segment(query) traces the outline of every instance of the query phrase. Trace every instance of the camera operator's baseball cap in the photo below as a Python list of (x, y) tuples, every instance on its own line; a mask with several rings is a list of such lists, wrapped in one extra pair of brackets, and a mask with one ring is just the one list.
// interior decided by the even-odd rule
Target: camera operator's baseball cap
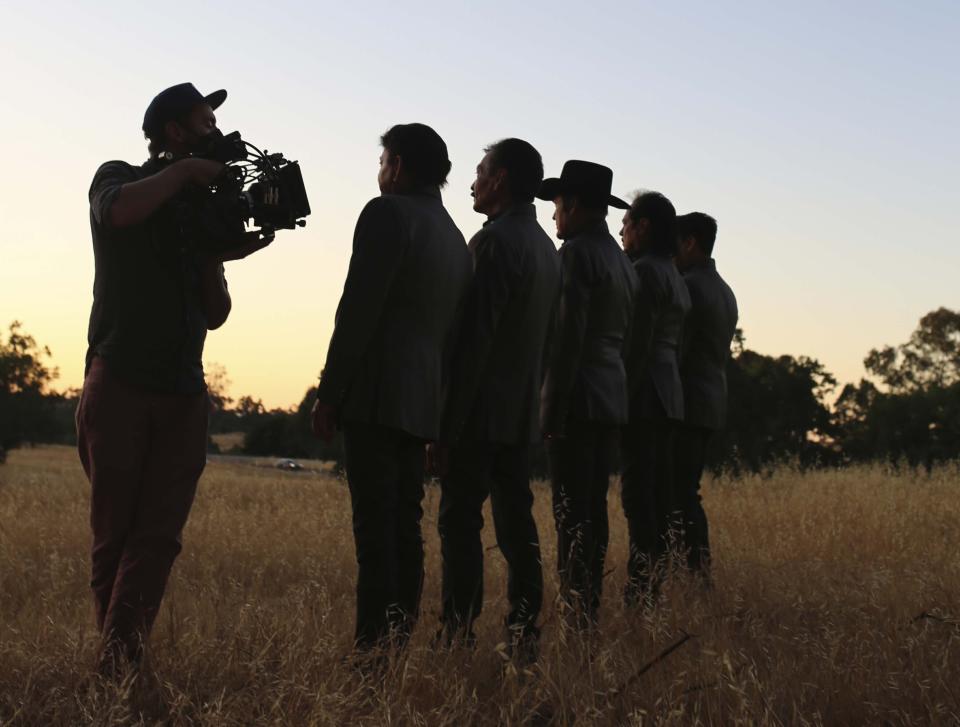
[(212, 109), (217, 109), (225, 100), (227, 96), (227, 91), (222, 89), (205, 96), (199, 92), (192, 83), (182, 83), (170, 87), (159, 93), (151, 102), (145, 112), (142, 129), (147, 136), (151, 137), (160, 132), (168, 121), (180, 119), (198, 105), (204, 103), (209, 104)]

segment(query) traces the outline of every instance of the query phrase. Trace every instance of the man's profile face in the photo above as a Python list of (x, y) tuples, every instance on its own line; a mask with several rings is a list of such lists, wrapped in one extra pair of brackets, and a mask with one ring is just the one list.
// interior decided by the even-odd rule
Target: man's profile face
[(396, 180), (399, 170), (400, 157), (392, 154), (384, 147), (379, 159), (378, 185), (382, 194), (389, 194), (394, 192), (396, 185)]
[(624, 215), (622, 221), (622, 226), (619, 234), (621, 238), (624, 250), (629, 253), (638, 249), (638, 240), (637, 229), (628, 210)]
[(692, 235), (679, 235), (677, 242), (677, 254), (675, 260), (677, 267), (682, 270), (688, 268), (697, 262), (697, 254), (698, 248), (696, 238)]
[(558, 239), (566, 239), (568, 233), (571, 210), (562, 196), (554, 198), (555, 210), (553, 217), (556, 225), (556, 235)]
[(168, 124), (167, 137), (188, 152), (194, 152), (201, 151), (206, 144), (206, 137), (217, 129), (217, 118), (210, 104), (202, 103), (193, 108), (182, 120)]
[(646, 218), (641, 218), (635, 221), (631, 216), (629, 209), (624, 215), (620, 232), (624, 251), (630, 254), (640, 254), (647, 248), (647, 232), (649, 225), (649, 220)]
[(199, 136), (204, 136), (214, 131), (217, 127), (217, 121), (216, 116), (212, 108), (209, 104), (203, 103), (194, 108), (187, 117), (185, 121), (185, 125), (189, 131)]
[(496, 204), (497, 196), (501, 182), (501, 173), (493, 167), (491, 153), (488, 152), (483, 158), (476, 168), (476, 178), (471, 188), (474, 200), (473, 209), (480, 213), (489, 214)]

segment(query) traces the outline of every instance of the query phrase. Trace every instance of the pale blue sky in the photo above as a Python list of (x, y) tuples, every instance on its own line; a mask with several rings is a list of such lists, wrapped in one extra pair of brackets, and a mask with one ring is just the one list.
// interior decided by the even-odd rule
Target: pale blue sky
[[(218, 114), (224, 131), (239, 129), (251, 141), (301, 160), (314, 211), (306, 229), (281, 236), (267, 252), (227, 268), (236, 305), (229, 324), (209, 337), (206, 359), (226, 365), (236, 394), (251, 393), (276, 406), (295, 403), (321, 367), (349, 256), (350, 238), (356, 214), (375, 192), (379, 134), (395, 122), (431, 123), (447, 141), (454, 167), (444, 199), (467, 238), (483, 223), (471, 209), (468, 188), (484, 145), (504, 136), (521, 136), (539, 148), (552, 175), (572, 156), (611, 165), (616, 193), (651, 187), (667, 194), (681, 212), (700, 209), (719, 218), (718, 265), (737, 293), (749, 346), (765, 353), (812, 354), (843, 380), (857, 379), (869, 347), (905, 340), (923, 313), (941, 305), (959, 308), (960, 239), (954, 219), (958, 193), (960, 106), (960, 3), (807, 3), (789, 7), (768, 3), (363, 3), (164, 3), (149, 10), (126, 3), (48, 3), (4, 7), (0, 14), (0, 55), (5, 101), (0, 123), (6, 172), (0, 179), (0, 210), (6, 231), (0, 242), (0, 325), (16, 318), (53, 350), (65, 384), (79, 385), (92, 278), (86, 191), (97, 164), (113, 157), (142, 162), (146, 149), (139, 130), (144, 108), (156, 91), (188, 79), (207, 92), (224, 86), (231, 96)], [(539, 205), (542, 224), (552, 233), (550, 204)]]

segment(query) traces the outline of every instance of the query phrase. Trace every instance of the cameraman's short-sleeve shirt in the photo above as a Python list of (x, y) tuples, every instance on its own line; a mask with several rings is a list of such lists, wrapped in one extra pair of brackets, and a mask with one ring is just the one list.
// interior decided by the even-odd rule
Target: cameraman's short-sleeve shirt
[(112, 373), (131, 384), (150, 391), (188, 394), (204, 392), (202, 354), (208, 323), (201, 304), (200, 275), (202, 262), (198, 252), (184, 243), (170, 204), (163, 207), (142, 223), (122, 228), (111, 227), (110, 210), (123, 185), (138, 181), (160, 171), (160, 164), (152, 160), (139, 167), (120, 161), (108, 161), (97, 170), (89, 191), (90, 217), (95, 263), (93, 299), (88, 332), (87, 370), (94, 356), (103, 358)]

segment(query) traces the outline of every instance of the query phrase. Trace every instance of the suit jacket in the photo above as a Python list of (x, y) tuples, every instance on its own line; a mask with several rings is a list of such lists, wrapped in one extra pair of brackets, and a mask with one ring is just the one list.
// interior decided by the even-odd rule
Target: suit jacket
[(361, 213), (355, 229), (352, 256), (317, 394), (319, 401), (339, 407), (341, 420), (371, 423), (394, 428), (425, 439), (436, 439), (439, 433), (445, 358), (450, 334), (471, 274), (471, 261), (463, 237), (442, 204), (439, 189), (434, 186), (409, 195), (384, 195), (370, 201)]
[(546, 433), (563, 434), (569, 420), (619, 425), (627, 421), (627, 383), (623, 357), (637, 285), (636, 276), (625, 253), (609, 233), (605, 222), (595, 228), (568, 240), (560, 247), (561, 269), (561, 290), (554, 327), (554, 338), (541, 398), (541, 426)]
[(639, 282), (639, 291), (636, 298), (627, 365), (630, 396), (630, 418), (664, 418), (681, 421), (684, 417), (684, 394), (679, 371), (679, 351), (684, 320), (691, 306), (690, 297), (684, 282), (671, 257), (646, 253), (633, 262)]
[(683, 277), (690, 294), (692, 305), (684, 330), (680, 371), (684, 389), (685, 421), (689, 425), (715, 429), (723, 428), (727, 412), (727, 387), (726, 370), (730, 355), (730, 346), (737, 327), (738, 311), (736, 299), (732, 291), (716, 270), (715, 261), (710, 259), (707, 263), (685, 271)]
[(533, 203), (513, 208), (488, 223), (471, 239), (469, 246), (474, 262), (474, 277), (464, 305), (451, 373), (441, 438), (452, 443), (462, 437), (506, 444), (531, 443), (540, 440), (539, 403), (545, 345), (560, 283), (560, 263), (554, 243), (537, 222)]

